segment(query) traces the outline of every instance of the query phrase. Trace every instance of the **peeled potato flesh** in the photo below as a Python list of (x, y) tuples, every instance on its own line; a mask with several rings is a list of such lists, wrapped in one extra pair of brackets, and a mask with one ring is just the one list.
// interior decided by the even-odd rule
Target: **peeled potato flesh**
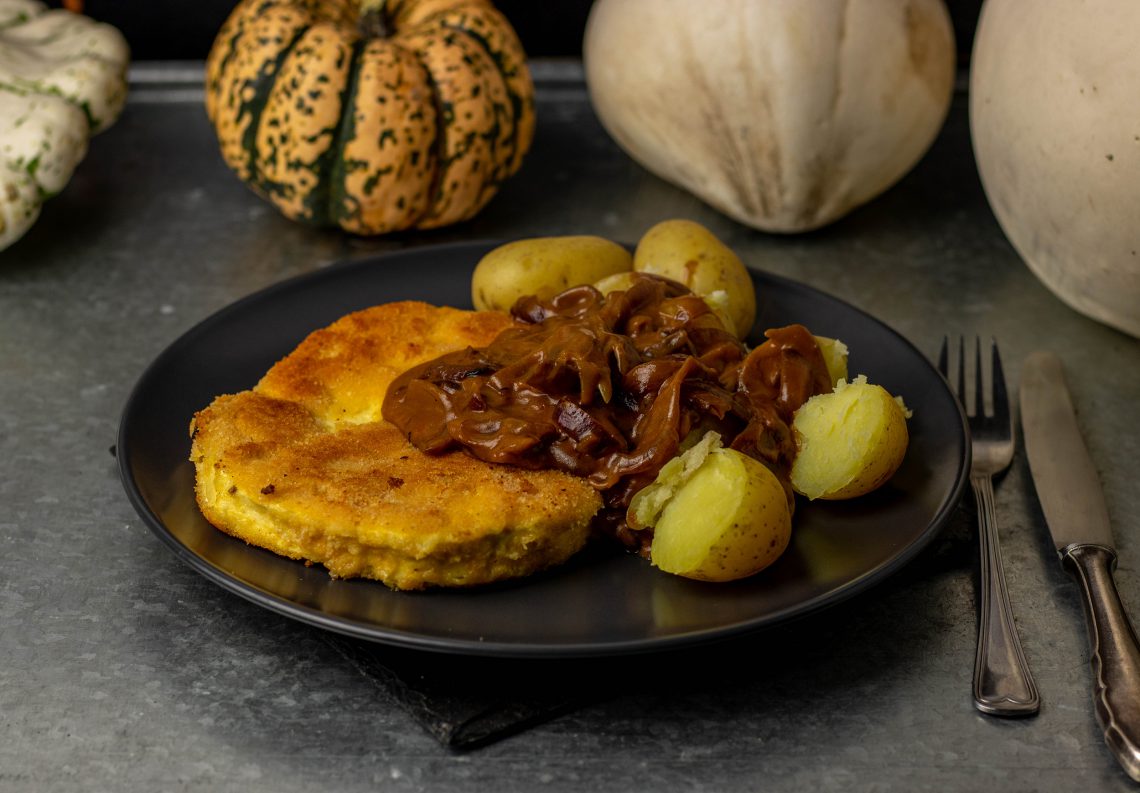
[(905, 407), (881, 386), (869, 384), (863, 376), (850, 383), (840, 382), (833, 392), (814, 396), (797, 411), (793, 423), (798, 451), (789, 476), (794, 490), (810, 499), (838, 500), (857, 497), (875, 490), (891, 478), (902, 463), (909, 442)]
[(787, 547), (791, 533), (791, 516), (785, 491), (773, 473), (758, 461), (733, 450), (720, 448), (710, 451), (697, 469), (672, 495), (659, 514), (651, 547), (651, 562), (663, 571), (694, 579), (719, 582), (740, 579), (757, 573), (775, 561)]
[(638, 530), (656, 525), (664, 508), (677, 491), (685, 485), (703, 464), (711, 452), (722, 447), (720, 435), (710, 430), (697, 439), (693, 439), (693, 433), (682, 442), (682, 453), (668, 461), (660, 470), (654, 482), (637, 492), (632, 499), (627, 514), (627, 522), (631, 528)]
[(635, 273), (631, 270), (614, 273), (606, 276), (593, 284), (596, 289), (604, 295), (617, 291), (627, 291), (632, 285), (635, 278)]
[(833, 387), (842, 380), (847, 380), (848, 376), (847, 364), (848, 356), (848, 347), (841, 341), (827, 337), (815, 336), (815, 340), (825, 362)]
[(509, 311), (519, 298), (530, 294), (546, 300), (572, 286), (592, 284), (609, 275), (632, 270), (632, 256), (628, 250), (614, 242), (597, 236), (581, 235), (575, 236), (545, 237), (517, 240), (498, 247), (486, 254), (477, 265), (472, 276), (472, 301), (477, 310)]

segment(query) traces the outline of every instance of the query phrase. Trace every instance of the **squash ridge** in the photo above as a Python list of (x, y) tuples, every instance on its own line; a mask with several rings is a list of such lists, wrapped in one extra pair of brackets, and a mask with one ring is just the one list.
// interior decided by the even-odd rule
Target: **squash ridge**
[(280, 68), (302, 39), (308, 28), (303, 26), (299, 28), (291, 40), (276, 57), (271, 68), (265, 70), (252, 81), (254, 95), (247, 101), (242, 101), (239, 112), (235, 119), (235, 124), (239, 124), (243, 117), (248, 114), (249, 122), (243, 131), (241, 149), (246, 154), (246, 166), (250, 184), (256, 192), (268, 197), (270, 192), (258, 166), (259, 158), (257, 139), (263, 112), (275, 85)]
[[(529, 71), (526, 65), (525, 52), (513, 32), (509, 36), (503, 28), (494, 26), (508, 24), (495, 7), (481, 7), (468, 9), (461, 6), (443, 10), (425, 20), (425, 24), (429, 22), (437, 22), (440, 28), (463, 32), (481, 46), (498, 70), (503, 80), (510, 103), (512, 129), (509, 141), (510, 156), (501, 175), (495, 181), (495, 188), (518, 170), (529, 146), (533, 131), (532, 125), (529, 134), (523, 134), (524, 125), (533, 109), (533, 94), (528, 104), (524, 92), (516, 91), (515, 80), (520, 79), (530, 84)], [(504, 47), (495, 47), (487, 36), (480, 31), (477, 25), (466, 23), (470, 17), (478, 18), (481, 13), (489, 30), (497, 30), (504, 39)], [(517, 50), (517, 62), (512, 63), (506, 52), (510, 49)]]
[[(343, 217), (348, 215), (344, 207), (345, 202), (350, 196), (345, 188), (348, 164), (345, 159), (346, 142), (355, 136), (356, 122), (356, 114), (355, 107), (366, 40), (361, 38), (352, 43), (351, 61), (345, 87), (341, 99), (340, 123), (330, 150), (334, 155), (326, 177), (321, 181), (328, 183), (324, 214), (314, 219), (321, 223), (338, 223)], [(359, 203), (353, 199), (356, 206), (355, 214), (359, 215)]]
[[(320, 119), (322, 103), (318, 102), (333, 82), (333, 76), (344, 84), (328, 94), (338, 103), (342, 102), (349, 71), (352, 46), (332, 23), (318, 22), (307, 29), (291, 58), (282, 65), (264, 110), (258, 133), (259, 142), (269, 146), (256, 151), (262, 186), (272, 202), (289, 217), (313, 225), (321, 225), (329, 191), (328, 178), (334, 155), (333, 146), (343, 118), (343, 105), (336, 104), (337, 112), (332, 118)], [(303, 119), (317, 117), (321, 126), (309, 125)], [(268, 118), (263, 114), (272, 110)]]
[(428, 199), (423, 210), (409, 226), (415, 228), (432, 211), (441, 189), (446, 163), (446, 133), (447, 121), (451, 116), (450, 112), (446, 113), (440, 89), (434, 74), (427, 64), (420, 59), (414, 47), (405, 47), (394, 39), (395, 46), (400, 46), (407, 50), (423, 64), (429, 89), (429, 94), (435, 110), (435, 136), (434, 147), (437, 166), (434, 170), (430, 185), (427, 191)]

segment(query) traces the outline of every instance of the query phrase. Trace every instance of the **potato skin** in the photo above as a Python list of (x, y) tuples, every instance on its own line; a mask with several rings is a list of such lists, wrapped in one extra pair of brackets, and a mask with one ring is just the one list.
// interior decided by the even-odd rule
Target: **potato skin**
[(791, 482), (794, 490), (810, 499), (842, 500), (861, 496), (878, 488), (892, 477), (903, 461), (909, 441), (904, 407), (881, 386), (870, 384), (862, 376), (851, 383), (841, 382), (833, 393), (816, 395), (797, 411), (793, 424), (798, 449), (791, 471)]
[(728, 329), (739, 338), (745, 338), (751, 330), (756, 318), (756, 295), (748, 270), (738, 256), (702, 225), (685, 219), (673, 219), (661, 222), (649, 229), (637, 244), (633, 259), (633, 270), (667, 277), (682, 283), (698, 296), (707, 297), (718, 291), (725, 292), (725, 313), (732, 322)]
[(546, 299), (570, 287), (583, 284), (592, 284), (609, 275), (632, 270), (632, 256), (626, 249), (616, 243), (597, 236), (583, 235), (522, 239), (499, 246), (484, 256), (477, 265), (472, 276), (472, 301), (477, 310), (509, 311), (518, 298), (531, 294)]
[(651, 551), (652, 562), (661, 570), (689, 578), (713, 582), (731, 581), (753, 575), (771, 564), (785, 551), (791, 537), (791, 516), (785, 491), (773, 473), (758, 461), (734, 450), (721, 448), (712, 451), (691, 477), (680, 487), (665, 506), (656, 525)]

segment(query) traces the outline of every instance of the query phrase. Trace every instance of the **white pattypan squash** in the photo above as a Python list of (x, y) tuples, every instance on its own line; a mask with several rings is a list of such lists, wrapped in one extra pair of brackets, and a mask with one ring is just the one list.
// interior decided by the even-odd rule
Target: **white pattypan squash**
[(591, 101), (601, 123), (626, 152), (650, 171), (683, 188), (738, 221), (767, 232), (801, 232), (829, 224), (886, 190), (909, 172), (932, 144), (950, 108), (955, 70), (955, 44), (949, 12), (943, 0), (596, 0), (591, 9), (584, 39), (583, 59)]
[(119, 116), (126, 98), (129, 52), (125, 39), (115, 28), (65, 10), (51, 10), (36, 0), (0, 0), (0, 251), (22, 236), (36, 219), (43, 201), (62, 190), (86, 152), (89, 136), (106, 128)]
[(987, 0), (982, 7), (970, 65), (969, 116), (976, 164), (988, 201), (1006, 236), (1030, 269), (1055, 295), (1078, 312), (1140, 339), (1140, 44), (1140, 3), (1124, 0), (1030, 5), (1013, 0)]

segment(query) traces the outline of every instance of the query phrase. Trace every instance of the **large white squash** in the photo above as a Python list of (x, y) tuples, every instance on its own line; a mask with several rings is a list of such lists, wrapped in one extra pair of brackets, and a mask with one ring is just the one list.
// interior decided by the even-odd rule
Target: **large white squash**
[(795, 232), (824, 226), (886, 190), (911, 169), (931, 145), (945, 119), (953, 89), (955, 62), (953, 29), (943, 0), (597, 0), (588, 19), (583, 52), (590, 97), (603, 125), (623, 149), (652, 172), (684, 188), (738, 221), (766, 231)]
[(971, 63), (970, 118), (976, 160), (987, 197), (1003, 230), (1025, 262), (1047, 287), (1076, 310), (1140, 338), (1140, 3), (1133, 0), (1098, 0), (1038, 3), (1027, 0), (986, 0), (980, 19)]

